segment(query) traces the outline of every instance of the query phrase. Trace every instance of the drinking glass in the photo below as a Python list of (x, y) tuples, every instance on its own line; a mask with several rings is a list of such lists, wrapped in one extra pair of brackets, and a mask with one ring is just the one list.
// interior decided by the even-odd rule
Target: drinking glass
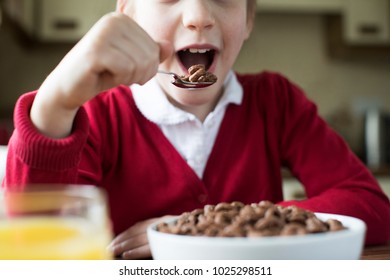
[(112, 257), (107, 249), (112, 237), (111, 224), (109, 219), (106, 195), (104, 191), (94, 186), (78, 185), (29, 185), (20, 190), (5, 191), (0, 200), (0, 259), (15, 260), (15, 259), (34, 260), (38, 259), (42, 260), (65, 259), (75, 260), (82, 259), (92, 260), (97, 259), (111, 259)]

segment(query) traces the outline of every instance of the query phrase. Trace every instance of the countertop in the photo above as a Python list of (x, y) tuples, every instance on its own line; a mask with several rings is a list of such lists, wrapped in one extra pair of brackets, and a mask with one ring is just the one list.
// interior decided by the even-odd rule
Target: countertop
[(372, 246), (366, 246), (363, 251), (361, 258), (363, 260), (390, 260), (390, 241), (388, 244)]

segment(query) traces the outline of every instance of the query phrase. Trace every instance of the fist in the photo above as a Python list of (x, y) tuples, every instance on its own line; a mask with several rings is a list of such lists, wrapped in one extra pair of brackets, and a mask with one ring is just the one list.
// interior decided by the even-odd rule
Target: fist
[(105, 16), (92, 27), (92, 28), (85, 36), (65, 57), (49, 77), (47, 81), (53, 91), (60, 96), (57, 100), (69, 109), (79, 107), (87, 101), (103, 91), (121, 84), (125, 84), (129, 85), (135, 83), (143, 84), (153, 77), (156, 73), (159, 64), (164, 55), (159, 55), (165, 51), (162, 51), (159, 44), (154, 41), (139, 25), (126, 15), (118, 13), (112, 13)]

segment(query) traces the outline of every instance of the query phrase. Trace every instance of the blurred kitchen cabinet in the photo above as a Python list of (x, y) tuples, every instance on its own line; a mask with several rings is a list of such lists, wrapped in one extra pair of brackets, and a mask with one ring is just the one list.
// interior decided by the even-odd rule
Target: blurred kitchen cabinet
[(258, 0), (258, 6), (259, 12), (274, 12), (297, 13), (304, 13), (334, 15), (342, 15), (342, 30), (345, 42), (351, 45), (371, 45), (390, 44), (390, 0)]
[(338, 15), (327, 15), (325, 21), (325, 27), (327, 47), (330, 56), (335, 58), (348, 59), (373, 59), (386, 60), (390, 59), (390, 0), (343, 0), (350, 5), (345, 7), (345, 13)]
[(345, 8), (343, 25), (346, 43), (352, 45), (390, 45), (390, 0), (344, 0)]
[(45, 42), (74, 42), (80, 39), (102, 15), (114, 10), (115, 6), (115, 1), (109, 0), (28, 0), (3, 0), (6, 11), (12, 20), (30, 37), (38, 41)]
[(338, 13), (342, 11), (343, 7), (343, 0), (257, 0), (258, 4), (258, 8), (260, 12), (287, 12), (310, 13)]
[(377, 57), (381, 59), (386, 58), (390, 58), (390, 0), (258, 0), (258, 13), (281, 13), (304, 14), (319, 14), (324, 16), (325, 27), (329, 52), (331, 56), (341, 58), (350, 58)]

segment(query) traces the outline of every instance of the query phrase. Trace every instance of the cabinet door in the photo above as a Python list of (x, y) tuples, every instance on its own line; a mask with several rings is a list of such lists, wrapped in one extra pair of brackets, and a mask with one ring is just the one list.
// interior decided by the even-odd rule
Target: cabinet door
[(326, 13), (341, 12), (343, 5), (343, 0), (257, 0), (258, 6), (259, 11), (282, 12), (315, 13)]
[(57, 0), (41, 0), (37, 5), (40, 5), (38, 18), (40, 22), (37, 32), (38, 38), (43, 41), (70, 41), (72, 42), (80, 39), (92, 26), (101, 16), (110, 11), (113, 11), (115, 7), (115, 1), (109, 0)]
[[(18, 23), (18, 24), (25, 32), (31, 36), (35, 32), (34, 26), (35, 20), (33, 12), (35, 3), (33, 0), (26, 1), (24, 0), (3, 0), (3, 5), (4, 11), (13, 21)], [(1, 0), (0, 3), (1, 5)]]
[(345, 38), (348, 44), (367, 45), (373, 45), (390, 44), (390, 0), (344, 0), (345, 2), (344, 28)]

